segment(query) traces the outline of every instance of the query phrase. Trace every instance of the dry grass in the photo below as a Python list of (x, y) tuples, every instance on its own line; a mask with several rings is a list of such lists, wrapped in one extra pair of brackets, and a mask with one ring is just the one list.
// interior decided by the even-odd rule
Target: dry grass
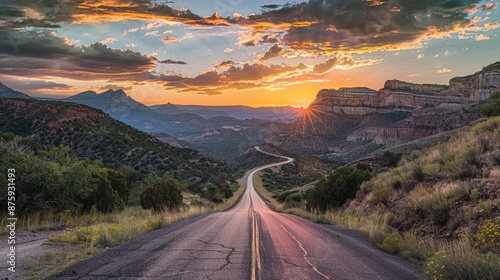
[[(49, 242), (64, 245), (66, 249), (61, 252), (51, 252), (36, 260), (27, 264), (24, 274), (31, 279), (42, 279), (60, 272), (71, 265), (75, 264), (101, 252), (107, 247), (115, 246), (127, 241), (134, 239), (143, 234), (153, 230), (168, 226), (177, 221), (211, 212), (224, 211), (233, 206), (239, 200), (245, 189), (241, 183), (239, 188), (234, 193), (232, 197), (219, 204), (210, 204), (206, 206), (191, 206), (178, 211), (155, 213), (150, 210), (145, 210), (139, 207), (127, 207), (124, 212), (111, 214), (93, 213), (77, 217), (68, 217), (63, 225), (67, 228), (63, 233), (49, 236)], [(62, 226), (59, 215), (45, 216), (38, 215), (27, 219), (23, 224), (24, 228), (40, 229), (46, 227)]]

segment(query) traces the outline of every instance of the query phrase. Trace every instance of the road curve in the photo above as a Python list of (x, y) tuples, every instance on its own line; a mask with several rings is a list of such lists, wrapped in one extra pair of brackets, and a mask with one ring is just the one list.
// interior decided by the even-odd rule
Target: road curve
[(356, 231), (321, 225), (299, 217), (272, 211), (255, 191), (253, 184), (253, 175), (263, 169), (293, 162), (291, 158), (283, 157), (285, 161), (259, 167), (253, 170), (243, 179), (247, 187), (239, 202), (228, 211), (200, 216), (180, 221), (166, 228), (149, 233), (132, 241), (110, 249), (99, 255), (76, 265), (49, 279), (227, 279), (234, 280), (245, 279), (380, 279), (423, 279), (417, 267), (394, 256), (385, 253), (373, 247), (366, 236)]

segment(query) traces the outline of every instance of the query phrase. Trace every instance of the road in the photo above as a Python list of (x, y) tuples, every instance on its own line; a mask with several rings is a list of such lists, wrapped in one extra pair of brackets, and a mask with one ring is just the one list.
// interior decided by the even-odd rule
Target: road
[(110, 249), (99, 255), (74, 266), (50, 279), (218, 279), (238, 280), (243, 279), (373, 279), (422, 279), (419, 268), (397, 257), (385, 253), (373, 247), (367, 237), (359, 232), (315, 223), (301, 217), (273, 212), (256, 192), (253, 185), (253, 175), (263, 169), (292, 162), (291, 157), (282, 162), (262, 166), (251, 171), (244, 179), (247, 187), (239, 202), (228, 211), (210, 214), (184, 220), (165, 228), (147, 234), (135, 240)]

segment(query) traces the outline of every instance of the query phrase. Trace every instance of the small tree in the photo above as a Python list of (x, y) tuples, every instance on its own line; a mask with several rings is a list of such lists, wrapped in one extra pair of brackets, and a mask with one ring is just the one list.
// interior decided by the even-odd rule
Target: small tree
[(362, 182), (370, 180), (372, 176), (368, 170), (361, 170), (357, 168), (349, 167), (343, 167), (337, 169), (327, 176), (322, 178), (309, 193), (306, 206), (308, 210), (314, 210), (322, 212), (342, 206), (347, 200), (354, 198)]
[(166, 173), (161, 177), (153, 175), (148, 176), (144, 181), (146, 187), (140, 196), (141, 206), (145, 209), (152, 209), (156, 212), (160, 212), (169, 209), (169, 210), (178, 209), (182, 202), (183, 198), (180, 190), (181, 186), (179, 182), (173, 178), (170, 174)]

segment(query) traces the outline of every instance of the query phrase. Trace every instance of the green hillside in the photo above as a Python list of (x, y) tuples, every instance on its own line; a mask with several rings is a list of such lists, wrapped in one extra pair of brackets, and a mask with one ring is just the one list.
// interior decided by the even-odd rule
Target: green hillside
[(145, 174), (151, 173), (162, 174), (167, 171), (173, 174), (175, 178), (188, 182), (211, 182), (217, 184), (225, 181), (232, 180), (232, 169), (225, 164), (212, 159), (206, 155), (194, 150), (186, 148), (176, 148), (160, 141), (154, 137), (110, 117), (101, 111), (86, 106), (63, 102), (43, 101), (20, 99), (0, 99), (0, 130), (23, 136), (30, 136), (42, 144), (52, 146), (64, 145), (69, 147), (72, 154), (76, 156), (102, 160), (103, 162), (118, 165), (128, 165), (138, 172)]

